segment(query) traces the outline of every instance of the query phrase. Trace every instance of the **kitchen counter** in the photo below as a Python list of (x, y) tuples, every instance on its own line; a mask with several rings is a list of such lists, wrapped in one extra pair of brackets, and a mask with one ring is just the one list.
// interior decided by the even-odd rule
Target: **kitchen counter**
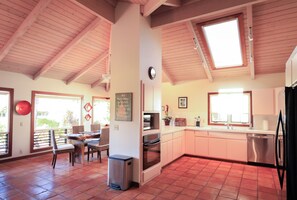
[(186, 130), (203, 131), (216, 132), (220, 132), (239, 133), (247, 133), (264, 134), (268, 134), (275, 135), (275, 131), (271, 131), (259, 130), (251, 129), (244, 127), (233, 127), (233, 129), (227, 129), (227, 127), (216, 127), (212, 126), (206, 127), (185, 126), (163, 126), (161, 130), (161, 134), (164, 135), (170, 133)]

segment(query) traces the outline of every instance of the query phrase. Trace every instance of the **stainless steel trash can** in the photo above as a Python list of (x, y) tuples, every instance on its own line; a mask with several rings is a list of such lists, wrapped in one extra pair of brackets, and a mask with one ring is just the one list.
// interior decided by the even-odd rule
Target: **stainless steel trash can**
[(133, 158), (128, 156), (120, 155), (111, 155), (113, 156), (109, 156), (109, 186), (114, 189), (121, 190), (127, 190), (130, 186), (132, 182), (132, 162)]

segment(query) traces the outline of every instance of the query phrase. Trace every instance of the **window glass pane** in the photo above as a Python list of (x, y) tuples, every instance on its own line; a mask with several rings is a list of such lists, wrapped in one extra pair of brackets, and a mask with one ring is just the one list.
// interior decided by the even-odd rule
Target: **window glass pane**
[(8, 132), (9, 130), (9, 104), (10, 96), (9, 92), (4, 91), (0, 91), (0, 132)]
[(110, 124), (110, 101), (109, 99), (95, 98), (93, 104), (93, 123), (95, 124), (99, 124), (103, 125)]
[(53, 129), (55, 132), (56, 142), (59, 144), (63, 144), (67, 142), (65, 135), (67, 133), (72, 133), (72, 125), (80, 125), (81, 121), (81, 97), (75, 96), (63, 96), (55, 95), (39, 94), (35, 94), (34, 115), (34, 129), (33, 148), (34, 150), (39, 149), (46, 148), (51, 146), (50, 133), (50, 129)]
[(241, 124), (250, 123), (250, 93), (245, 93), (239, 92), (241, 93), (235, 92), (237, 93), (226, 93), (210, 94), (209, 98), (210, 100), (210, 121), (214, 123), (234, 123)]
[(64, 97), (52, 95), (36, 95), (35, 100), (35, 130), (42, 129), (68, 128), (72, 127), (74, 125), (80, 125), (81, 119), (81, 97)]
[(0, 91), (0, 155), (5, 155), (9, 153), (9, 144), (8, 142), (9, 138), (9, 134), (10, 112), (10, 92), (6, 91)]
[(240, 41), (240, 36), (238, 24), (238, 18), (220, 23), (210, 25), (206, 25), (202, 27), (210, 52), (213, 61), (216, 68), (220, 68), (229, 67), (239, 66), (243, 65), (243, 62)]

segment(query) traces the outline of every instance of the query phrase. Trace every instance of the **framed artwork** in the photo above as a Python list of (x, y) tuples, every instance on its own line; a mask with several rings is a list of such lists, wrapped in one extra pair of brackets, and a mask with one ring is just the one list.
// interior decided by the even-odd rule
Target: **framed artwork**
[(133, 93), (116, 93), (115, 96), (115, 120), (118, 121), (132, 121), (132, 101)]
[(188, 98), (186, 97), (178, 97), (178, 108), (186, 109), (188, 106)]
[(88, 115), (85, 115), (85, 118), (88, 122), (91, 118), (91, 115), (90, 114), (86, 114)]

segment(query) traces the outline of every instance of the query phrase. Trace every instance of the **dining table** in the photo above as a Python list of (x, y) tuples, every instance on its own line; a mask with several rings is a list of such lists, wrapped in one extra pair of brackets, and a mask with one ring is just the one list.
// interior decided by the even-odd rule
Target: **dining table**
[(84, 132), (75, 133), (71, 133), (67, 134), (67, 138), (69, 143), (74, 145), (75, 147), (75, 162), (83, 164), (84, 162), (85, 146), (87, 142), (91, 142), (92, 140), (96, 141), (96, 140), (98, 141), (100, 137), (101, 131), (92, 132), (88, 131), (84, 131)]

